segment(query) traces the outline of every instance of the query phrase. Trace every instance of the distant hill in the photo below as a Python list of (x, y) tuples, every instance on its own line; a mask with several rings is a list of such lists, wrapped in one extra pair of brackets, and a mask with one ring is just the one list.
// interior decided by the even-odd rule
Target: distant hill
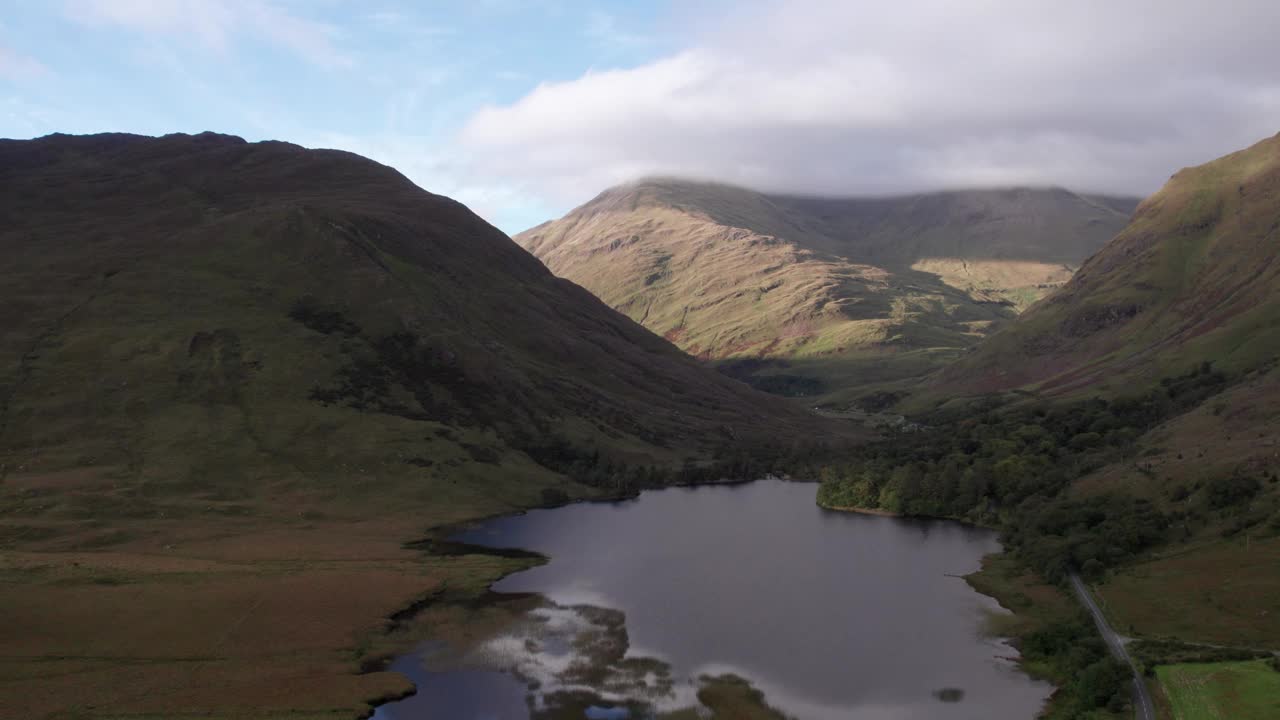
[(1207, 361), (1226, 371), (1251, 370), (1275, 359), (1280, 350), (1280, 142), (1280, 135), (1212, 162), (1176, 173), (1164, 188), (1140, 204), (1129, 226), (1083, 266), (1069, 283), (982, 344), (970, 356), (945, 370), (940, 387), (945, 394), (990, 392), (1014, 388), (1034, 389), (1050, 395), (1118, 390), (1183, 372)]
[(794, 379), (792, 394), (812, 394), (881, 379), (922, 374), (977, 340), (1071, 276), (1078, 265), (1123, 227), (1136, 200), (1082, 195), (1055, 188), (969, 191), (889, 198), (812, 198), (769, 195), (731, 186), (654, 178), (613, 188), (563, 217), (516, 235), (514, 239), (539, 257), (555, 273), (580, 284), (633, 319), (703, 359), (769, 359), (750, 366), (768, 376)]

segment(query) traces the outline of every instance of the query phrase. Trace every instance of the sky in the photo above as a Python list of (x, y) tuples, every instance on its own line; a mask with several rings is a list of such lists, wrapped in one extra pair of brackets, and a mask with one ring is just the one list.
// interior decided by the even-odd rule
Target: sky
[(395, 167), (423, 188), (456, 198), (510, 234), (563, 214), (611, 185), (649, 175), (673, 175), (730, 182), (768, 191), (833, 195), (903, 193), (967, 187), (1060, 185), (1083, 191), (1146, 195), (1180, 168), (1204, 162), (1280, 132), (1280, 3), (1273, 0), (1052, 0), (851, 0), (523, 1), (165, 0), (0, 0), (0, 137), (31, 138), (54, 132), (216, 132), (350, 150)]

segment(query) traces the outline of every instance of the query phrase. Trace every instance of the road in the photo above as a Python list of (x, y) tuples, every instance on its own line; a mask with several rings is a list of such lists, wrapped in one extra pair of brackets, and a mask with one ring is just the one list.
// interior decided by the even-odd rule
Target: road
[(1099, 631), (1113, 656), (1128, 666), (1132, 672), (1133, 694), (1135, 705), (1135, 713), (1137, 720), (1156, 720), (1154, 705), (1144, 680), (1126, 649), (1124, 639), (1113, 630), (1085, 584), (1074, 572), (1070, 577), (1071, 584), (1077, 596), (1089, 611)]

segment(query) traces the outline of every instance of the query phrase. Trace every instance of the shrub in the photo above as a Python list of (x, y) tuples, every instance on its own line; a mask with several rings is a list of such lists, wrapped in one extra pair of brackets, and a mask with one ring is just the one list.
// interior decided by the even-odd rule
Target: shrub
[(1219, 476), (1208, 482), (1204, 489), (1205, 501), (1210, 508), (1216, 510), (1243, 505), (1249, 502), (1261, 490), (1261, 484), (1257, 479), (1250, 476), (1241, 475)]
[(553, 507), (565, 504), (569, 501), (569, 496), (565, 491), (559, 488), (544, 488), (541, 492), (541, 501), (543, 506)]
[(306, 296), (296, 301), (289, 312), (289, 317), (310, 329), (327, 335), (337, 333), (353, 337), (361, 332), (359, 326), (349, 320), (339, 311), (323, 307), (316, 299), (310, 296)]

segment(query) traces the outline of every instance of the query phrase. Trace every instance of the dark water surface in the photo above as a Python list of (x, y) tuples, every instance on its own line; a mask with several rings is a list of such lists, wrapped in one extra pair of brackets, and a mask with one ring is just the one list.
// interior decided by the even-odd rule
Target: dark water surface
[[(1015, 651), (982, 633), (984, 614), (999, 608), (956, 576), (977, 570), (982, 556), (999, 549), (994, 533), (949, 522), (909, 520), (825, 511), (814, 505), (816, 485), (767, 480), (744, 485), (669, 489), (643, 493), (638, 499), (614, 504), (579, 504), (493, 520), (455, 538), (466, 542), (539, 551), (552, 557), (546, 565), (509, 576), (493, 586), (499, 592), (538, 592), (553, 602), (531, 623), (532, 630), (495, 638), (480, 651), (494, 669), (427, 673), (416, 655), (399, 659), (394, 667), (414, 677), (419, 695), (378, 709), (378, 720), (465, 720), (527, 718), (542, 694), (583, 687), (564, 671), (574, 661), (578, 634), (601, 618), (579, 610), (582, 605), (624, 612), (629, 658), (657, 658), (670, 666), (669, 687), (651, 673), (641, 682), (651, 706), (662, 710), (695, 705), (697, 677), (734, 672), (764, 692), (767, 703), (800, 719), (920, 720), (1031, 720), (1052, 688), (1025, 676), (1007, 659)], [(623, 683), (614, 683), (614, 701), (632, 696)], [(611, 706), (604, 704), (577, 717), (593, 716)]]

